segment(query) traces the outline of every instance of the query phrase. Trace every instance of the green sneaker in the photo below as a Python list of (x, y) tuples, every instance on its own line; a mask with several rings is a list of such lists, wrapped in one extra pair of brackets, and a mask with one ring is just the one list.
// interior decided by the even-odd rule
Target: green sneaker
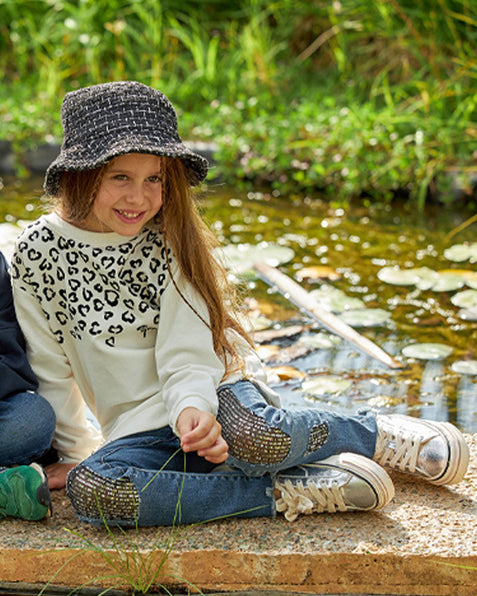
[(47, 515), (48, 511), (52, 512), (51, 498), (46, 477), (40, 465), (34, 463), (28, 466), (24, 465), (5, 469), (0, 472), (0, 518), (4, 518), (8, 516), (29, 520), (39, 520), (43, 518)]

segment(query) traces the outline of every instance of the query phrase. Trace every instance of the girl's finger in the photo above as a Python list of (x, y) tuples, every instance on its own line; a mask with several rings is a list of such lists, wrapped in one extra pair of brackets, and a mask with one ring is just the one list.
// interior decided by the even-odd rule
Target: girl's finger
[(228, 455), (228, 446), (224, 439), (221, 436), (212, 446), (205, 449), (198, 450), (198, 455), (205, 458), (213, 463), (221, 463), (227, 459)]
[(221, 427), (217, 422), (211, 426), (198, 427), (189, 433), (188, 433), (182, 437), (182, 447), (187, 446), (189, 450), (197, 450), (206, 447), (212, 446), (218, 439), (221, 435)]

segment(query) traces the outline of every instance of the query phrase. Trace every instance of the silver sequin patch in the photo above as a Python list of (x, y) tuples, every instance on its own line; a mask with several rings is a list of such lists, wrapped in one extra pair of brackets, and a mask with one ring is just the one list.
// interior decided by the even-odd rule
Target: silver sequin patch
[(327, 442), (329, 434), (329, 429), (327, 423), (323, 422), (313, 427), (310, 432), (308, 447), (305, 456), (319, 449)]
[(229, 447), (229, 453), (238, 460), (254, 464), (274, 464), (283, 461), (289, 453), (291, 444), (291, 437), (280, 430), (269, 426), (266, 421), (243, 406), (230, 389), (224, 388), (218, 391), (219, 405), (217, 418), (222, 426), (222, 435)]
[(137, 522), (139, 503), (139, 496), (136, 488), (128, 478), (113, 479), (102, 476), (86, 466), (78, 466), (71, 471), (68, 477), (67, 493), (77, 514), (87, 519), (101, 519), (121, 521), (133, 524)]

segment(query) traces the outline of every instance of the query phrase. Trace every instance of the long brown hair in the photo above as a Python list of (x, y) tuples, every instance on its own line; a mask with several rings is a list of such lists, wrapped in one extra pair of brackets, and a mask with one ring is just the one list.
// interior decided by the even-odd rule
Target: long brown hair
[(204, 222), (200, 214), (190, 185), (187, 180), (185, 168), (180, 159), (164, 158), (164, 167), (163, 205), (160, 212), (167, 244), (171, 247), (185, 278), (195, 289), (207, 304), (215, 351), (219, 356), (230, 355), (236, 362), (240, 360), (235, 349), (226, 336), (225, 329), (234, 329), (251, 344), (251, 340), (237, 319), (238, 307), (238, 297), (235, 288), (228, 280), (226, 270), (213, 254), (219, 245), (217, 239)]
[(105, 171), (108, 165), (104, 165), (100, 167), (92, 170), (68, 171), (62, 172), (59, 187), (58, 196), (52, 198), (54, 206), (65, 220), (73, 224), (80, 224), (84, 222), (90, 213)]
[[(250, 339), (238, 320), (238, 296), (234, 285), (228, 280), (226, 270), (213, 254), (219, 244), (216, 237), (208, 228), (202, 219), (182, 161), (176, 158), (163, 158), (163, 204), (155, 220), (162, 228), (167, 246), (171, 248), (184, 277), (200, 295), (207, 306), (210, 321), (204, 321), (209, 327), (212, 333), (214, 349), (217, 355), (225, 360), (227, 372), (235, 369), (240, 365), (241, 359), (234, 346), (227, 337), (226, 330), (233, 329), (251, 345)], [(56, 207), (63, 218), (73, 224), (81, 225), (88, 216), (91, 210), (106, 167), (102, 167), (92, 170), (63, 172)], [(181, 294), (185, 302), (199, 315), (185, 297)]]

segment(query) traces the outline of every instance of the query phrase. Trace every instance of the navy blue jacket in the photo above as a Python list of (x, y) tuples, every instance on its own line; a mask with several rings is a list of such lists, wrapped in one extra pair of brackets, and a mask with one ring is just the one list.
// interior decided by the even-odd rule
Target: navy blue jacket
[(5, 256), (0, 252), (0, 400), (11, 394), (23, 392), (27, 390), (36, 390), (38, 386), (35, 376), (26, 358), (24, 338), (15, 316), (11, 284)]

